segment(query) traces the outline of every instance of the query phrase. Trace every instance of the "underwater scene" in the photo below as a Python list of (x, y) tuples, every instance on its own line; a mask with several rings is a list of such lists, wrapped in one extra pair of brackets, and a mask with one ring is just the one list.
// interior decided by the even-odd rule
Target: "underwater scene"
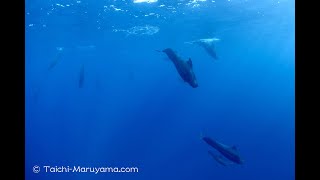
[(295, 0), (45, 0), (25, 0), (25, 178), (29, 180), (53, 180), (57, 179), (76, 180), (90, 179), (99, 180), (162, 180), (167, 179), (182, 180), (295, 180)]

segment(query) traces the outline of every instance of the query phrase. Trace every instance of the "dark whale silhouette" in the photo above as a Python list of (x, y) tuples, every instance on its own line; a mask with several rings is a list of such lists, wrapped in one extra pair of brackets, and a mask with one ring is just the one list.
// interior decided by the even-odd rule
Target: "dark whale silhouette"
[(48, 67), (49, 72), (51, 70), (61, 61), (64, 48), (62, 47), (57, 47), (56, 50), (57, 48), (57, 53), (56, 53), (54, 58), (53, 59), (53, 60)]
[(159, 52), (164, 52), (169, 58), (173, 63), (175, 67), (182, 79), (194, 88), (198, 87), (198, 84), (196, 79), (195, 74), (193, 70), (192, 59), (191, 61), (190, 57), (188, 61), (184, 61), (179, 57), (177, 55), (171, 48), (167, 48), (161, 51), (157, 50)]
[[(231, 161), (238, 164), (242, 164), (244, 163), (242, 159), (240, 157), (236, 147), (235, 146), (229, 147), (212, 139), (208, 137), (203, 137), (202, 139), (208, 144), (214, 148), (219, 152), (226, 158)], [(221, 157), (216, 156), (215, 160), (216, 159), (219, 163), (222, 163), (221, 158)], [(213, 155), (212, 153), (211, 155)]]

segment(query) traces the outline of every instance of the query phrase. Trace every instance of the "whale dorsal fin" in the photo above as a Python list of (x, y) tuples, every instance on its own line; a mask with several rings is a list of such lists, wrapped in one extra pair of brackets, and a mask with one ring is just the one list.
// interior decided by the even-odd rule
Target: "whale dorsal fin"
[(193, 67), (191, 58), (188, 58), (190, 59), (186, 62), (190, 65), (191, 69)]

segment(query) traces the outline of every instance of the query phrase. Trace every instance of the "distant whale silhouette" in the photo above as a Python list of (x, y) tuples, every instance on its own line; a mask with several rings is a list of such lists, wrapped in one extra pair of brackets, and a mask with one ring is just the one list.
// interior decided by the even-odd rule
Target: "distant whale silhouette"
[(217, 53), (216, 53), (214, 45), (214, 42), (220, 41), (220, 39), (214, 38), (209, 38), (207, 39), (201, 39), (189, 42), (184, 42), (187, 44), (196, 44), (203, 48), (204, 48), (204, 49), (210, 56), (216, 60), (218, 59)]
[(54, 57), (52, 61), (48, 67), (49, 72), (51, 70), (61, 61), (64, 48), (62, 47), (57, 47), (56, 50), (57, 48), (57, 52)]
[(193, 70), (192, 59), (191, 61), (190, 57), (188, 61), (184, 61), (179, 57), (177, 55), (171, 48), (167, 48), (161, 51), (157, 50), (159, 52), (164, 52), (174, 64), (176, 69), (181, 77), (185, 82), (190, 83), (188, 84), (194, 88), (198, 87), (198, 84), (196, 79), (195, 74)]
[[(235, 146), (229, 147), (212, 139), (208, 137), (203, 137), (202, 139), (208, 144), (214, 148), (219, 152), (226, 158), (231, 161), (237, 164), (243, 164), (244, 162), (240, 157), (236, 147)], [(211, 152), (208, 153), (213, 156), (217, 162), (218, 161), (221, 164), (226, 165), (226, 163), (222, 160), (222, 156), (216, 156)]]

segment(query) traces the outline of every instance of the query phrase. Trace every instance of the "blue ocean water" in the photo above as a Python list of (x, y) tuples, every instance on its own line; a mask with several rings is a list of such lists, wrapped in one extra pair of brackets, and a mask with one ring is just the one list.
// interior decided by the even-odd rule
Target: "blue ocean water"
[[(171, 179), (278, 180), (294, 180), (295, 167), (294, 150), (295, 125), (294, 86), (295, 59), (294, 0), (149, 0), (145, 2), (141, 0), (50, 0), (46, 1), (34, 0), (25, 0), (25, 95), (26, 99), (25, 140), (26, 154), (25, 167), (26, 179), (111, 179), (156, 180)], [(208, 154), (208, 150), (218, 153), (201, 139), (203, 134), (229, 146), (236, 146), (245, 164), (222, 166)], [(199, 87), (193, 88), (181, 79), (172, 63), (164, 53), (155, 52), (166, 48), (172, 48), (184, 60), (191, 58)], [(57, 167), (138, 167), (138, 172), (123, 173), (57, 172), (46, 171), (44, 166)], [(219, 59), (214, 60), (200, 47), (186, 42), (214, 37), (220, 40), (214, 44)], [(41, 172), (33, 173), (34, 166), (39, 166)]]

